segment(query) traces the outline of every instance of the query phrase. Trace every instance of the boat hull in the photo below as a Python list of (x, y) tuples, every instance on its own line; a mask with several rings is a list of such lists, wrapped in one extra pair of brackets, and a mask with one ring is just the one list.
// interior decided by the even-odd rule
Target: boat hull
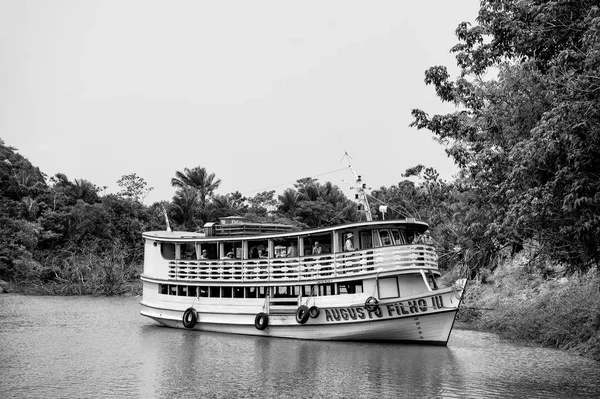
[[(229, 312), (225, 309), (200, 303), (190, 304), (196, 313), (197, 322), (191, 329), (201, 331), (311, 340), (408, 342), (443, 345), (447, 344), (459, 305), (462, 291), (445, 290), (407, 300), (382, 302), (375, 306), (341, 306), (320, 308), (318, 318), (309, 317), (303, 325), (298, 322), (294, 311), (283, 314), (269, 314), (266, 329), (260, 330), (255, 325), (255, 316), (261, 312), (260, 308), (249, 309), (230, 307)], [(142, 300), (142, 314), (166, 326), (176, 328), (185, 328), (182, 316), (184, 309), (171, 310), (164, 306), (152, 306)]]

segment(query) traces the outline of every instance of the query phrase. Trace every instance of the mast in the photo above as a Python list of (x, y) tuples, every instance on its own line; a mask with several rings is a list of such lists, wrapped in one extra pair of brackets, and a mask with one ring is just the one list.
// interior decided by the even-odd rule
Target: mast
[(352, 172), (355, 178), (355, 184), (350, 183), (351, 188), (352, 188), (356, 191), (355, 198), (359, 205), (359, 211), (361, 207), (365, 214), (367, 221), (373, 221), (371, 210), (368, 201), (366, 192), (367, 188), (366, 184), (362, 182), (361, 176), (356, 173), (352, 166), (350, 162), (350, 157), (346, 151), (344, 157), (348, 157), (348, 166)]

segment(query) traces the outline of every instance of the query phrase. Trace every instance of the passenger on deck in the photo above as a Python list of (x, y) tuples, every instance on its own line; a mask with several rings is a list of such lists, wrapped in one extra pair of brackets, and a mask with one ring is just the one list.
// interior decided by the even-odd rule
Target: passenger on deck
[(249, 252), (248, 258), (250, 259), (254, 259), (259, 257), (259, 253), (257, 248), (256, 247), (252, 247)]
[(267, 258), (268, 256), (268, 254), (264, 247), (264, 246), (260, 245), (258, 249), (259, 258)]
[(312, 249), (312, 255), (318, 255), (322, 254), (322, 250), (321, 246), (320, 246), (318, 241), (315, 241), (314, 245)]
[(346, 240), (345, 245), (344, 247), (345, 251), (352, 251), (354, 250), (353, 239), (353, 234), (351, 233), (349, 233)]
[(203, 250), (202, 250), (201, 254), (200, 259), (208, 259), (208, 254), (206, 249), (205, 249)]
[(292, 242), (290, 247), (288, 248), (287, 257), (297, 257), (298, 255), (298, 251), (295, 242)]

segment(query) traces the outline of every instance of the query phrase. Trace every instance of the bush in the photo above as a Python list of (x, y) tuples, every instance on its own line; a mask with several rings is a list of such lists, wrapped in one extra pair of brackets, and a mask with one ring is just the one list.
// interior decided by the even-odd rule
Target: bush
[(505, 273), (497, 285), (472, 284), (469, 290), (464, 313), (467, 322), (471, 322), (475, 328), (492, 331), (507, 339), (563, 349), (576, 349), (600, 360), (599, 332), (600, 328), (600, 276), (596, 270), (579, 275), (574, 275), (567, 278), (544, 280), (540, 275), (529, 275), (526, 279), (522, 271), (509, 275)]

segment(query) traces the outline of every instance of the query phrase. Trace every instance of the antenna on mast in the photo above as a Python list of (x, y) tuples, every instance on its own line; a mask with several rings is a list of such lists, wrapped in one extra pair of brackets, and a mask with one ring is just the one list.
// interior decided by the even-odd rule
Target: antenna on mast
[(342, 159), (347, 158), (348, 160), (348, 166), (352, 172), (355, 178), (355, 183), (349, 183), (351, 187), (356, 191), (355, 199), (359, 204), (359, 211), (360, 209), (361, 205), (365, 214), (367, 221), (373, 221), (371, 210), (368, 201), (366, 191), (367, 189), (366, 184), (362, 183), (361, 175), (357, 175), (350, 162), (351, 157), (346, 151)]

